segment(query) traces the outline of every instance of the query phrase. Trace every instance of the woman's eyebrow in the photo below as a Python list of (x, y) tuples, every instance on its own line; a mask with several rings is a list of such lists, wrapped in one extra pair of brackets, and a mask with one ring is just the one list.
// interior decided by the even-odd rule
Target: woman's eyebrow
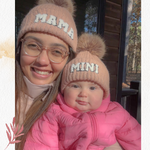
[(67, 49), (64, 45), (57, 43), (53, 43), (49, 45), (52, 46), (58, 46), (64, 48), (66, 51)]
[(28, 36), (26, 37), (25, 38), (25, 39), (28, 38), (26, 39), (30, 38), (36, 40), (41, 43), (43, 41), (38, 38), (33, 36)]

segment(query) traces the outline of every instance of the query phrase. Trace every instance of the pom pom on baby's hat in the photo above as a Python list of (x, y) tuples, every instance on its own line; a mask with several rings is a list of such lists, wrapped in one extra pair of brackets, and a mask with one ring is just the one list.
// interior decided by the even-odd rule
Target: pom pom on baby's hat
[(82, 51), (87, 51), (91, 53), (92, 55), (96, 55), (99, 59), (103, 59), (102, 58), (105, 54), (106, 50), (106, 47), (104, 42), (102, 38), (98, 35), (91, 34), (85, 33), (84, 33), (79, 37), (78, 41), (77, 52), (77, 54), (81, 52)]
[(38, 0), (37, 3), (37, 5), (51, 3), (51, 4), (55, 4), (55, 5), (63, 7), (67, 9), (72, 15), (73, 17), (76, 9), (73, 1), (71, 0)]

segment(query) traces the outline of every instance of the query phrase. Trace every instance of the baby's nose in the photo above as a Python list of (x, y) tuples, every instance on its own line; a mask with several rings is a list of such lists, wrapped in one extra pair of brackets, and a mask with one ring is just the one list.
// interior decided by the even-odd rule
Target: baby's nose
[(83, 90), (80, 91), (79, 96), (82, 97), (87, 97), (87, 91), (83, 89)]

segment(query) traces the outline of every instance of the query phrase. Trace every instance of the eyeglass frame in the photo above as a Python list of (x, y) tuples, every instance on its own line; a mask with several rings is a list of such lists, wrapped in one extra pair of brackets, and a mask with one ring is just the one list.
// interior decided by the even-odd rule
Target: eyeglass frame
[[(35, 41), (41, 50), (41, 52), (36, 56), (32, 56), (27, 53), (24, 48), (24, 46), (23, 49), (26, 55), (33, 57), (37, 57), (41, 54), (43, 50), (47, 50), (46, 51), (50, 50), (49, 47), (44, 46), (40, 46), (40, 44), (36, 41)], [(62, 61), (60, 62), (56, 62), (52, 60), (48, 57), (51, 62), (56, 63), (61, 63), (69, 54), (70, 56), (70, 52), (65, 51), (65, 54), (63, 58), (62, 56)], [(23, 45), (25, 40), (27, 39), (23, 38), (20, 40), (22, 42), (22, 46)], [(69, 51), (71, 48), (70, 46), (70, 48)]]

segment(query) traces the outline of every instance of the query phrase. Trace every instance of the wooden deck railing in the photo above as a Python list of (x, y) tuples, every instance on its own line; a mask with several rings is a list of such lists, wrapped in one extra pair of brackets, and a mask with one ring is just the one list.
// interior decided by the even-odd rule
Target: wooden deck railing
[(137, 119), (137, 120), (141, 125), (141, 81), (131, 81), (130, 84), (130, 88), (123, 88), (122, 91), (121, 105), (136, 119)]

